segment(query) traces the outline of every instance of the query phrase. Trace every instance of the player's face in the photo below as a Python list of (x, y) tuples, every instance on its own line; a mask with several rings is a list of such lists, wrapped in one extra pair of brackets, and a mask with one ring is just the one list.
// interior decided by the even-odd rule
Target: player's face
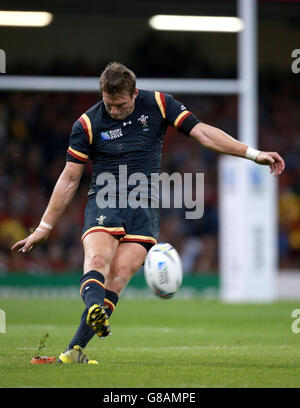
[(132, 96), (127, 92), (121, 92), (116, 95), (111, 95), (107, 93), (103, 92), (102, 96), (105, 107), (110, 116), (114, 119), (118, 120), (122, 120), (124, 119), (133, 112), (135, 105), (135, 100), (138, 93), (137, 88)]

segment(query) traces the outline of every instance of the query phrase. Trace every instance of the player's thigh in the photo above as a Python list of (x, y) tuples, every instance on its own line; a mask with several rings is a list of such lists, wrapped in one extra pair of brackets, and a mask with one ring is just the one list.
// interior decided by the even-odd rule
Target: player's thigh
[(108, 233), (99, 231), (86, 235), (83, 241), (84, 255), (84, 274), (91, 270), (98, 270), (106, 275), (109, 271), (110, 265), (119, 245), (118, 239)]
[(132, 276), (142, 265), (145, 259), (147, 254), (147, 250), (142, 245), (133, 242), (129, 243), (124, 242), (120, 244), (112, 260), (110, 267), (110, 271), (107, 284), (117, 278), (122, 280), (126, 284)]

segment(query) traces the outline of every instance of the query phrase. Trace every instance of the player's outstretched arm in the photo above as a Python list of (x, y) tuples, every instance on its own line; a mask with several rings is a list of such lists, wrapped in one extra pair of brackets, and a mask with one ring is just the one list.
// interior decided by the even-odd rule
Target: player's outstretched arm
[(278, 153), (274, 152), (268, 152), (258, 151), (238, 141), (219, 129), (203, 123), (199, 123), (191, 130), (190, 135), (193, 137), (204, 146), (217, 152), (250, 159), (262, 165), (270, 165), (270, 173), (274, 173), (276, 176), (281, 174), (285, 167), (284, 161)]
[(28, 252), (32, 251), (37, 245), (45, 241), (48, 237), (51, 231), (56, 224), (59, 218), (63, 213), (72, 199), (77, 189), (85, 166), (84, 165), (71, 162), (67, 162), (65, 167), (56, 184), (45, 212), (38, 227), (26, 238), (14, 244), (11, 250), (15, 251)]

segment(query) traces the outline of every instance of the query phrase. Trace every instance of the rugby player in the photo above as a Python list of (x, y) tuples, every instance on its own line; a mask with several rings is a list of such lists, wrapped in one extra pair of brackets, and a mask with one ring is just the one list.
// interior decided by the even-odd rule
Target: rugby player
[(83, 275), (80, 280), (80, 293), (85, 305), (79, 326), (72, 340), (64, 352), (59, 356), (58, 361), (64, 363), (81, 363), (96, 364), (96, 360), (89, 360), (82, 350), (96, 333), (100, 338), (110, 334), (109, 317), (116, 307), (119, 297), (133, 275), (142, 265), (149, 249), (157, 242), (159, 230), (159, 208), (131, 208), (118, 205), (114, 208), (98, 208), (97, 195), (100, 187), (97, 182), (97, 177), (105, 172), (113, 175), (117, 181), (115, 195), (120, 198), (123, 193), (119, 184), (119, 166), (127, 165), (127, 177), (136, 172), (142, 173), (150, 180), (151, 173), (160, 173), (161, 156), (163, 139), (168, 125), (173, 126), (187, 136), (195, 139), (205, 147), (218, 152), (252, 160), (259, 164), (270, 166), (270, 172), (277, 176), (281, 174), (285, 166), (284, 161), (278, 153), (258, 151), (236, 140), (219, 129), (203, 123), (183, 105), (168, 94), (137, 89), (135, 74), (121, 63), (109, 63), (100, 76), (100, 87), (102, 99), (84, 113), (75, 122), (72, 129), (65, 167), (56, 184), (47, 207), (37, 228), (26, 238), (13, 245), (12, 250), (24, 253), (32, 251), (37, 245), (46, 240), (71, 201), (78, 187), (86, 162), (91, 159), (93, 167), (92, 181), (88, 194), (82, 238), (84, 253)]

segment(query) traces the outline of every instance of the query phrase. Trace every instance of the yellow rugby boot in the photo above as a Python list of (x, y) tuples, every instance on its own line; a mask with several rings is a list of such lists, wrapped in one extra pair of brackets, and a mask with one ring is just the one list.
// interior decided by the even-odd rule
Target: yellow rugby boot
[(62, 353), (60, 355), (57, 360), (57, 362), (67, 364), (75, 363), (86, 364), (97, 364), (99, 363), (95, 360), (90, 360), (83, 352), (81, 347), (77, 345), (76, 344), (73, 348)]
[(94, 304), (89, 308), (88, 313), (86, 320), (87, 325), (89, 325), (95, 332), (99, 337), (105, 337), (109, 335), (111, 335), (111, 330), (109, 324), (108, 317), (105, 310), (105, 306), (103, 306), (99, 304)]

